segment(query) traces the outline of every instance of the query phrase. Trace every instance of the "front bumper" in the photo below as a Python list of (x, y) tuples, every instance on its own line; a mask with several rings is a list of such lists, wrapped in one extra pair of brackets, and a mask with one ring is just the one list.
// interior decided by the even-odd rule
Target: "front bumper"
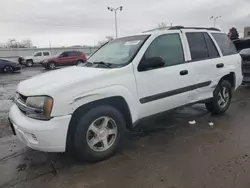
[(38, 120), (30, 118), (23, 114), (15, 104), (11, 108), (9, 114), (9, 119), (14, 128), (16, 134), (21, 141), (28, 146), (33, 149), (41, 151), (50, 152), (64, 152), (66, 148), (66, 141), (68, 128), (71, 117), (71, 115), (64, 116), (52, 118), (51, 120), (47, 121)]
[(13, 67), (14, 69), (14, 71), (20, 71), (21, 69), (21, 67), (19, 66)]

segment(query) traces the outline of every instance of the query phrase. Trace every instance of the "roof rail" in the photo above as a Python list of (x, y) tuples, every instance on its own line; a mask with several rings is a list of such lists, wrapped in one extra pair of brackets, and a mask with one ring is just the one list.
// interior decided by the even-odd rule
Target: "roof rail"
[(171, 28), (172, 27), (163, 27), (161, 28), (156, 28), (144, 31), (142, 33), (150, 32), (158, 30), (163, 30)]
[(169, 30), (173, 30), (186, 29), (200, 29), (207, 30), (218, 31), (222, 31), (220, 29), (212, 27), (208, 28), (204, 27), (191, 27), (177, 26), (172, 26), (174, 27), (170, 27)]
[(143, 33), (150, 32), (158, 30), (166, 30), (164, 29), (169, 30), (173, 30), (188, 29), (197, 29), (198, 31), (198, 29), (202, 30), (200, 29), (206, 30), (217, 31), (221, 31), (220, 29), (211, 27), (210, 28), (202, 27), (192, 27), (176, 26), (173, 26), (169, 27), (156, 28), (149, 30), (141, 32)]

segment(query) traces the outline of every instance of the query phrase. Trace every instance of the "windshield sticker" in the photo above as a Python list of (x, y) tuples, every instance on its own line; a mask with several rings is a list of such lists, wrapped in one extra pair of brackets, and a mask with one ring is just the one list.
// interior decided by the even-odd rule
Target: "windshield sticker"
[(123, 45), (127, 46), (132, 45), (136, 45), (140, 43), (140, 41), (138, 40), (136, 41), (128, 41)]

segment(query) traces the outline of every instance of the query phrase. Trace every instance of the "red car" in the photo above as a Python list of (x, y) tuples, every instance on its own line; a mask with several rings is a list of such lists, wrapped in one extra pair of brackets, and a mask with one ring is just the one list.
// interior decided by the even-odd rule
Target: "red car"
[(67, 51), (59, 53), (53, 57), (43, 61), (42, 63), (45, 68), (48, 69), (54, 69), (58, 66), (68, 66), (75, 65), (80, 63), (84, 63), (85, 62), (87, 58), (85, 54), (81, 52), (77, 51)]

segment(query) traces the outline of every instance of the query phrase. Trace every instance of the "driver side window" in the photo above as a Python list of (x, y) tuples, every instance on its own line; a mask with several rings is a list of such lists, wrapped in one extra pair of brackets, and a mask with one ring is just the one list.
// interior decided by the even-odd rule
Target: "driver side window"
[(168, 66), (178, 65), (179, 64), (184, 63), (185, 59), (184, 60), (184, 55), (181, 41), (180, 37), (178, 33), (174, 34), (168, 34), (162, 35), (156, 38), (150, 45), (146, 51), (144, 55), (144, 59), (146, 60), (153, 57), (160, 57), (164, 59), (165, 63), (165, 67)]

